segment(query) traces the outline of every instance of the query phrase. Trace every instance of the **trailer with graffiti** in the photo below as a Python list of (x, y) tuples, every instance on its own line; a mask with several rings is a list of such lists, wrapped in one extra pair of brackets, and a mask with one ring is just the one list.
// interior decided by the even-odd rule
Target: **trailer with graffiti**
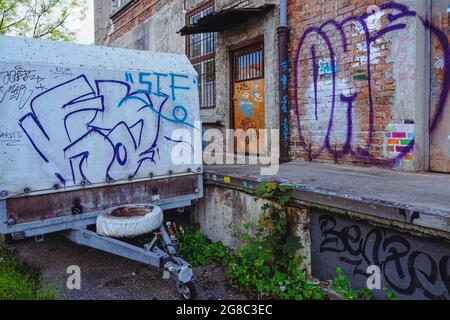
[[(122, 206), (151, 205), (165, 210), (189, 206), (194, 199), (202, 198), (203, 191), (202, 181), (201, 136), (197, 74), (185, 55), (154, 53), (132, 50), (65, 44), (48, 41), (0, 37), (0, 233), (19, 238), (38, 236), (54, 232), (67, 232), (67, 236), (76, 242), (112, 252), (143, 262), (158, 265), (162, 259), (176, 255), (172, 250), (162, 253), (155, 243), (143, 251), (126, 248), (108, 238), (91, 233), (85, 227), (96, 224), (98, 215)], [(171, 265), (164, 265), (169, 270), (186, 271), (187, 277), (179, 275), (180, 285), (190, 281), (189, 270), (179, 267), (173, 260)], [(163, 225), (160, 236), (164, 247), (170, 243)]]

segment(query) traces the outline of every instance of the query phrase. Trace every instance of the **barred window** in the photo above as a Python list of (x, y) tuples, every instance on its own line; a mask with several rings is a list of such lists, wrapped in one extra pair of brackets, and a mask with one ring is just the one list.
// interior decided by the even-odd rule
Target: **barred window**
[[(216, 33), (202, 33), (187, 36), (186, 53), (197, 72), (199, 76), (199, 84), (200, 108), (215, 108), (215, 103), (216, 92), (215, 83), (215, 49)], [(187, 14), (186, 18), (187, 24), (192, 25), (198, 22), (198, 20), (214, 12), (214, 1), (208, 1), (208, 2), (200, 6)]]

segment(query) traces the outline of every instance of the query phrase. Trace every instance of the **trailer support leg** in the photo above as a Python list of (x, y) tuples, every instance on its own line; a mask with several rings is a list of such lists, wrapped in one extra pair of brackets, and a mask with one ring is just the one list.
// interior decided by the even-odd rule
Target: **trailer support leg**
[(178, 290), (185, 296), (186, 288), (192, 288), (192, 284), (193, 274), (191, 266), (184, 260), (176, 256), (176, 248), (172, 243), (164, 227), (165, 226), (161, 226), (160, 231), (162, 235), (161, 243), (162, 241), (163, 251), (158, 247), (154, 239), (151, 244), (141, 248), (116, 239), (102, 236), (86, 229), (73, 229), (63, 233), (68, 239), (77, 244), (93, 248), (110, 253), (135, 261), (163, 269), (171, 273), (176, 276)]

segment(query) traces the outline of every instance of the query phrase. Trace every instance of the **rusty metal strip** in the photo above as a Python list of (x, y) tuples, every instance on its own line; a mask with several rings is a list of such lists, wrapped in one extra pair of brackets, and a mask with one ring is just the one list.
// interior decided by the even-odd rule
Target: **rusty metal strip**
[(72, 209), (76, 204), (78, 198), (83, 212), (97, 211), (121, 205), (137, 203), (147, 203), (159, 201), (187, 195), (191, 195), (196, 199), (195, 190), (198, 186), (198, 176), (194, 174), (192, 175), (174, 178), (169, 178), (152, 181), (138, 182), (121, 185), (113, 185), (105, 187), (93, 188), (35, 196), (17, 198), (13, 198), (6, 200), (6, 210), (9, 217), (13, 218), (16, 224), (53, 218), (72, 215)]

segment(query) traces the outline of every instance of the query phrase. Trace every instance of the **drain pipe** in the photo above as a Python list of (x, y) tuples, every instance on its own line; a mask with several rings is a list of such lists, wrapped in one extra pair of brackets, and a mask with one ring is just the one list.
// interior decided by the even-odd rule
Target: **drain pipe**
[(279, 117), (280, 139), (280, 163), (284, 163), (289, 162), (289, 142), (290, 132), (289, 111), (289, 84), (288, 53), (289, 30), (287, 24), (287, 0), (280, 0), (280, 21), (277, 29), (278, 37), (279, 70)]

